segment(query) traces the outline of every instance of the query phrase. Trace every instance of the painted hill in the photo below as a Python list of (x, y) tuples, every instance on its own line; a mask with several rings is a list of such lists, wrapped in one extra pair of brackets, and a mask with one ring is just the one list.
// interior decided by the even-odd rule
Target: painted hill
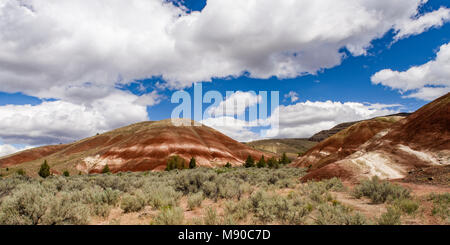
[(296, 159), (299, 154), (303, 154), (312, 147), (316, 145), (318, 142), (309, 141), (308, 139), (298, 138), (292, 138), (290, 139), (270, 139), (254, 141), (246, 143), (248, 145), (253, 148), (263, 152), (272, 153), (280, 157), (285, 152), (289, 159)]
[(335, 176), (358, 179), (363, 177), (378, 176), (385, 179), (395, 179), (404, 178), (418, 169), (424, 169), (432, 166), (442, 167), (450, 164), (450, 93), (449, 93), (423, 107), (403, 120), (399, 120), (398, 116), (381, 118), (386, 122), (380, 123), (380, 118), (355, 124), (351, 127), (320, 143), (294, 162), (294, 166), (310, 166), (310, 173), (303, 180), (329, 178)]
[[(360, 121), (354, 121), (352, 122), (347, 122), (339, 124), (330, 129), (326, 130), (323, 130), (315, 134), (308, 139), (310, 141), (320, 142), (328, 138), (345, 129), (357, 123), (362, 122)], [(406, 117), (410, 115), (410, 113), (397, 113), (399, 114), (388, 115), (384, 117), (398, 116), (405, 117)]]
[[(0, 168), (22, 168), (31, 173), (36, 173), (40, 164), (46, 159), (54, 170), (61, 172), (67, 169), (73, 174), (78, 172), (93, 173), (100, 172), (106, 164), (113, 172), (130, 171), (163, 170), (166, 166), (168, 157), (175, 154), (180, 156), (188, 161), (191, 157), (195, 157), (199, 166), (206, 166), (210, 167), (223, 165), (229, 162), (233, 165), (241, 165), (249, 155), (256, 159), (260, 158), (263, 153), (244, 144), (240, 143), (217, 131), (207, 126), (174, 126), (170, 119), (161, 121), (139, 123), (124, 127), (70, 144), (55, 146), (47, 146), (23, 151), (0, 159)], [(272, 154), (264, 154), (268, 157)]]

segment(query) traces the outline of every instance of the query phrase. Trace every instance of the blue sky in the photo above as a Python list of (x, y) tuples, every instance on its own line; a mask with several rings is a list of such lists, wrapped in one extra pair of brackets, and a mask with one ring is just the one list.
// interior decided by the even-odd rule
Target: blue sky
[[(404, 72), (411, 68), (416, 66), (420, 67), (428, 62), (435, 60), (440, 47), (450, 42), (450, 24), (445, 19), (443, 24), (430, 27), (395, 41), (394, 40), (398, 30), (391, 29), (384, 33), (381, 38), (375, 38), (370, 41), (370, 48), (366, 48), (366, 54), (360, 55), (341, 47), (339, 51), (347, 56), (337, 65), (325, 65), (314, 74), (285, 78), (274, 75), (269, 78), (258, 78), (266, 75), (258, 75), (255, 71), (249, 72), (242, 68), (245, 75), (236, 76), (234, 71), (224, 78), (215, 78), (214, 72), (205, 76), (210, 80), (203, 83), (203, 91), (216, 90), (225, 95), (225, 91), (280, 91), (280, 104), (287, 107), (308, 101), (315, 102), (322, 102), (329, 101), (342, 103), (351, 102), (374, 104), (397, 105), (389, 108), (389, 112), (396, 111), (412, 112), (429, 102), (429, 99), (403, 97), (411, 94), (419, 88), (411, 89), (401, 94), (398, 89), (394, 89), (395, 76), (390, 80), (383, 81), (376, 85), (371, 81), (371, 77), (384, 69), (388, 69), (392, 71)], [(164, 73), (167, 68), (160, 68), (162, 75), (152, 71), (142, 73), (133, 70), (133, 74), (137, 73), (136, 78), (131, 75), (130, 83), (120, 84), (116, 83), (113, 87), (104, 90), (118, 95), (117, 89), (138, 96), (153, 93), (152, 102), (146, 103), (146, 117), (137, 116), (132, 121), (138, 121), (146, 118), (152, 120), (160, 120), (170, 118), (173, 108), (178, 105), (170, 103), (170, 98), (174, 92), (180, 89), (172, 86), (161, 86), (161, 84), (170, 84), (172, 79), (165, 79), (172, 76), (178, 79), (181, 75), (172, 71)], [(87, 110), (98, 103), (88, 104), (87, 100), (95, 101), (95, 98), (76, 97), (75, 95), (53, 96), (51, 91), (61, 91), (54, 88), (47, 91), (44, 82), (52, 85), (54, 81), (44, 81), (40, 89), (32, 89), (31, 83), (35, 86), (37, 82), (30, 81), (30, 88), (24, 85), (20, 89), (12, 86), (13, 82), (4, 77), (0, 77), (3, 81), (0, 85), (0, 109), (8, 105), (25, 105), (38, 106), (46, 103), (59, 101), (86, 106)], [(40, 132), (38, 138), (31, 140), (25, 139), (27, 135), (7, 134), (9, 125), (3, 126), (5, 132), (0, 132), (0, 142), (21, 148), (28, 145), (37, 145), (55, 142), (37, 140), (46, 138), (46, 132)], [(81, 138), (97, 130), (105, 131), (129, 122), (121, 117), (116, 123), (105, 126), (99, 126), (92, 130), (86, 132), (81, 129), (86, 125), (81, 125), (79, 134), (67, 134), (55, 135), (58, 133), (48, 131), (52, 139), (59, 138), (64, 142)], [(450, 1), (438, 0), (431, 0), (424, 5), (419, 7), (416, 18), (443, 8), (450, 8)], [(176, 2), (176, 6), (184, 5), (188, 10), (185, 14), (190, 16), (193, 12), (202, 13), (206, 5), (206, 1), (186, 0), (180, 3)], [(93, 78), (89, 78), (81, 87), (86, 88), (92, 82), (92, 90), (98, 86), (104, 88), (108, 81), (99, 83)], [(327, 124), (320, 122), (322, 126), (314, 128), (318, 130), (346, 119), (327, 120)], [(189, 82), (184, 82), (181, 87), (192, 95), (193, 89)], [(284, 96), (292, 91), (298, 94), (298, 100), (293, 101)], [(439, 84), (435, 87), (447, 89), (448, 80), (444, 80), (444, 85)], [(11, 107), (8, 112), (10, 116), (4, 120), (14, 118), (14, 113), (10, 111), (17, 107)], [(66, 88), (78, 87), (80, 83), (68, 84)], [(256, 133), (260, 127), (247, 129), (251, 132)], [(36, 64), (25, 69), (41, 69)], [(138, 52), (133, 56), (127, 58), (131, 60), (136, 59)], [(44, 70), (40, 74), (57, 73)], [(18, 70), (11, 69), (11, 74), (18, 74)], [(301, 137), (308, 135), (300, 134), (292, 137)], [(431, 87), (435, 85), (423, 85), (423, 87)], [(148, 64), (151, 69), (156, 65)], [(111, 49), (103, 52), (115, 52)], [(108, 78), (112, 84), (114, 79)], [(204, 104), (203, 108), (207, 108), (208, 104)], [(359, 119), (351, 117), (347, 120)], [(146, 75), (151, 78), (141, 78)], [(202, 82), (201, 78), (195, 82)], [(20, 107), (26, 114), (24, 107)], [(183, 70), (184, 74), (189, 73)]]

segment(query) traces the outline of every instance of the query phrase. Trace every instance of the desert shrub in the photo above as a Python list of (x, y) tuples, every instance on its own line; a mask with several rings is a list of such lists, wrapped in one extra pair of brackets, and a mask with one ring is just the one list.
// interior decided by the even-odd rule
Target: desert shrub
[(225, 216), (232, 216), (233, 220), (237, 220), (237, 221), (245, 219), (248, 215), (251, 208), (251, 204), (249, 200), (245, 199), (238, 202), (230, 201), (230, 200), (225, 202)]
[(203, 223), (206, 225), (218, 225), (219, 223), (218, 216), (217, 218), (217, 213), (213, 208), (209, 207), (206, 210), (206, 212), (203, 217)]
[(88, 224), (88, 218), (90, 213), (89, 209), (86, 205), (79, 202), (72, 202), (71, 198), (69, 193), (62, 193), (52, 200), (49, 206), (49, 211), (43, 216), (42, 220), (42, 224), (49, 225), (84, 225)]
[(156, 225), (182, 225), (184, 222), (184, 214), (182, 209), (178, 207), (163, 207), (158, 214), (153, 220), (151, 224)]
[(193, 210), (196, 207), (200, 207), (203, 200), (204, 200), (204, 196), (202, 192), (197, 192), (199, 193), (192, 194), (189, 196), (187, 201), (188, 207), (189, 210)]
[(333, 177), (333, 178), (326, 180), (322, 181), (325, 183), (325, 187), (327, 190), (336, 191), (341, 191), (345, 189), (345, 188), (342, 182), (339, 178)]
[(40, 177), (45, 178), (46, 178), (51, 175), (50, 171), (50, 167), (45, 159), (42, 165), (41, 165), (38, 173)]
[(170, 186), (158, 185), (146, 185), (143, 189), (147, 203), (156, 209), (158, 209), (162, 207), (172, 207), (177, 205), (178, 201), (182, 194), (174, 190), (174, 188)]
[(371, 180), (365, 180), (360, 183), (353, 191), (353, 197), (360, 198), (364, 196), (370, 198), (373, 203), (383, 203), (387, 201), (389, 202), (393, 201), (397, 199), (405, 199), (410, 197), (410, 190), (397, 185), (391, 183), (387, 181), (380, 181), (378, 177), (374, 176)]
[(168, 160), (166, 170), (169, 171), (176, 169), (181, 170), (186, 168), (186, 163), (184, 159), (177, 155), (172, 155), (174, 156), (170, 156)]
[(435, 194), (433, 193), (428, 196), (428, 200), (432, 201), (433, 203), (432, 214), (433, 216), (437, 216), (450, 222), (450, 193), (439, 194)]
[(95, 204), (97, 205), (92, 205), (90, 209), (91, 214), (101, 217), (108, 217), (110, 213), (112, 207), (106, 204)]
[(393, 202), (393, 206), (404, 213), (411, 215), (417, 211), (419, 207), (419, 203), (413, 200), (409, 199), (398, 199), (394, 201)]
[(133, 195), (131, 195), (127, 193), (122, 196), (121, 204), (120, 205), (121, 209), (123, 209), (125, 213), (134, 212), (140, 211), (141, 210), (145, 207), (146, 201), (144, 194), (140, 191), (136, 191)]
[(201, 168), (193, 170), (189, 171), (184, 171), (178, 174), (175, 178), (174, 184), (175, 190), (183, 192), (183, 194), (196, 193), (202, 190), (203, 186), (206, 182), (210, 182), (214, 180), (218, 175), (213, 171)]
[(48, 194), (42, 186), (38, 184), (21, 184), (13, 191), (11, 195), (5, 198), (0, 207), (1, 212), (0, 219), (0, 224), (17, 225), (35, 225), (40, 224), (45, 213), (50, 199)]
[(365, 217), (359, 213), (352, 214), (350, 209), (347, 207), (339, 204), (331, 205), (327, 204), (322, 204), (318, 206), (318, 214), (315, 219), (315, 223), (319, 225), (362, 225), (367, 224)]
[(378, 219), (377, 222), (380, 225), (400, 225), (401, 223), (401, 212), (397, 209), (392, 207), (388, 207), (387, 212), (382, 214)]

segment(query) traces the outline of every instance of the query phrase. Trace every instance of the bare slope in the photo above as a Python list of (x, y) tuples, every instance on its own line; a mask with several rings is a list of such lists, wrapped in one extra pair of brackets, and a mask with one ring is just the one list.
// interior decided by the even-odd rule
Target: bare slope
[(318, 143), (317, 142), (309, 141), (308, 139), (298, 138), (294, 138), (290, 139), (271, 139), (261, 140), (245, 143), (255, 149), (265, 152), (276, 154), (277, 156), (281, 156), (285, 152), (289, 158), (293, 159), (297, 158), (298, 154), (303, 154), (312, 147)]

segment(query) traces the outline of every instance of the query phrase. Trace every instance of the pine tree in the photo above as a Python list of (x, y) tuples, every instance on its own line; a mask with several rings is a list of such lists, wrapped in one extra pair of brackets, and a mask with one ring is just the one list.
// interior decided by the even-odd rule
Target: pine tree
[(110, 170), (108, 165), (105, 165), (105, 166), (102, 171), (103, 174), (110, 173)]
[(68, 177), (70, 176), (70, 173), (66, 170), (63, 172), (63, 176)]
[(255, 166), (254, 159), (250, 156), (252, 155), (249, 155), (246, 160), (245, 163), (244, 167), (245, 166), (247, 168), (253, 167)]
[(266, 162), (264, 158), (264, 155), (262, 155), (262, 156), (258, 162), (257, 165), (258, 168), (262, 168), (266, 167)]
[(231, 163), (227, 162), (224, 167), (227, 168), (231, 168), (232, 167)]
[(289, 164), (291, 162), (287, 156), (286, 153), (283, 153), (283, 154), (279, 161), (280, 164), (283, 165)]
[(47, 162), (47, 160), (44, 160), (44, 162), (40, 167), (40, 169), (38, 173), (42, 178), (48, 178), (46, 177), (50, 176), (50, 167)]
[(192, 157), (189, 163), (189, 168), (192, 169), (196, 168), (196, 161), (194, 157)]

